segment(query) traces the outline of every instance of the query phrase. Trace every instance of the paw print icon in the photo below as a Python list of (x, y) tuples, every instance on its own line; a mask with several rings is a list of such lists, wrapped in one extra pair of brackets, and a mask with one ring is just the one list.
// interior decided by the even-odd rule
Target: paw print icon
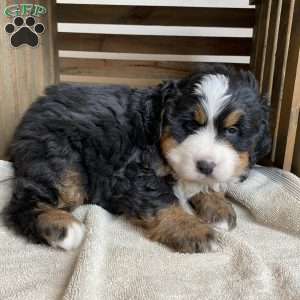
[(36, 23), (35, 17), (29, 16), (25, 19), (22, 17), (18, 16), (14, 18), (13, 23), (8, 23), (5, 27), (5, 31), (9, 34), (11, 34), (10, 40), (12, 47), (18, 47), (24, 44), (34, 47), (38, 46), (39, 42), (39, 35), (45, 31), (45, 26), (41, 23)]

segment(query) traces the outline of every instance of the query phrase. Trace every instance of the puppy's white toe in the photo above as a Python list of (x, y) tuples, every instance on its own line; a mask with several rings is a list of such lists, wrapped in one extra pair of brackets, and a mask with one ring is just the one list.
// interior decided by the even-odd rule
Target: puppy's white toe
[(218, 222), (212, 224), (212, 225), (216, 230), (221, 231), (230, 231), (230, 227), (227, 221), (223, 220)]

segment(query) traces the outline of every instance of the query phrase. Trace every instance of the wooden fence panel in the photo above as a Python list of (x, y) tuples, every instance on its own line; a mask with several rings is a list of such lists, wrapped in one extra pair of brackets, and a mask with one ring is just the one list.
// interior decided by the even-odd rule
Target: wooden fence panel
[(278, 135), (276, 149), (274, 157), (275, 164), (282, 167), (287, 170), (290, 170), (292, 164), (296, 137), (296, 133), (299, 115), (300, 105), (299, 87), (300, 83), (300, 78), (299, 74), (300, 70), (300, 59), (299, 55), (300, 43), (300, 0), (292, 0), (292, 15), (290, 16), (291, 28), (289, 47), (287, 57), (287, 63), (284, 84), (281, 109), (279, 113)]
[[(45, 86), (54, 83), (58, 78), (57, 73), (58, 69), (57, 64), (57, 56), (55, 42), (55, 37), (56, 25), (51, 21), (55, 20), (53, 1), (39, 0), (35, 4), (41, 4), (47, 7), (48, 13), (40, 19), (47, 29), (41, 38), (40, 45), (35, 48), (23, 45), (18, 48), (11, 48), (9, 41), (9, 37), (3, 29), (7, 23), (13, 19), (1, 15), (0, 22), (0, 44), (1, 50), (0, 73), (0, 89), (1, 93), (0, 110), (0, 130), (1, 134), (0, 153), (0, 158), (5, 160), (7, 147), (9, 144), (16, 126), (24, 113), (37, 96), (42, 94)], [(15, 1), (0, 1), (0, 11), (2, 12), (7, 5), (15, 4)]]
[[(153, 61), (131, 60), (92, 59), (66, 58), (60, 58), (60, 75), (61, 81), (72, 82), (88, 82), (95, 83), (100, 82), (105, 83), (128, 84), (136, 86), (142, 86), (160, 83), (161, 80), (176, 79), (182, 78), (187, 75), (199, 69), (202, 64), (194, 62)], [(237, 64), (236, 67), (246, 69), (250, 66), (246, 64)]]
[(71, 33), (58, 33), (58, 46), (60, 50), (87, 51), (112, 52), (135, 53), (160, 54), (196, 55), (202, 55), (206, 54), (213, 55), (251, 55), (251, 39), (249, 38), (212, 37), (192, 37), (170, 36), (152, 36), (105, 34), (93, 34)]
[(253, 28), (255, 20), (255, 9), (251, 8), (247, 9), (231, 8), (203, 8), (181, 7), (166, 7), (144, 6), (140, 6), (104, 5), (79, 5), (57, 4), (58, 22), (77, 23), (109, 24), (138, 25), (150, 25), (173, 26), (193, 26), (238, 27)]

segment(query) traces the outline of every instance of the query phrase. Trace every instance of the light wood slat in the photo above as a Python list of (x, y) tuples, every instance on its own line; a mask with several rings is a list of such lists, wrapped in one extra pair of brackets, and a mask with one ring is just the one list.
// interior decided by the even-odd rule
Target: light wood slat
[(238, 27), (253, 28), (255, 20), (255, 9), (213, 8), (170, 7), (141, 6), (101, 5), (79, 5), (57, 4), (58, 18), (58, 22), (79, 23), (110, 24), (152, 25), (171, 26), (209, 26), (232, 27)]
[[(300, 118), (299, 116), (298, 121), (297, 131), (295, 147), (294, 151), (292, 167), (292, 172), (293, 172), (300, 177), (300, 154), (299, 156), (300, 150)], [(300, 97), (300, 92), (298, 92), (299, 96), (297, 97)]]
[(142, 87), (153, 86), (158, 84), (162, 81), (158, 79), (133, 78), (119, 77), (107, 77), (103, 76), (103, 77), (92, 76), (70, 75), (65, 75), (61, 74), (60, 77), (60, 81), (64, 83), (70, 83), (91, 84), (106, 84), (127, 85), (133, 87)]
[[(0, 65), (0, 129), (1, 134), (0, 153), (0, 159), (8, 159), (7, 152), (7, 148), (10, 143), (14, 131), (21, 118), (30, 105), (37, 97), (43, 93), (45, 86), (55, 83), (58, 80), (57, 75), (57, 56), (55, 44), (55, 34), (56, 28), (53, 2), (49, 0), (37, 0), (34, 4), (41, 4), (47, 7), (48, 11), (46, 15), (40, 17), (39, 21), (45, 25), (46, 29), (41, 38), (39, 46), (35, 48), (27, 46), (22, 46), (18, 48), (11, 48), (9, 41), (9, 37), (4, 30), (5, 25), (12, 19), (2, 15), (0, 16), (0, 54), (1, 58)], [(4, 8), (9, 5), (15, 4), (15, 0), (0, 1), (0, 11), (3, 12)]]
[[(261, 5), (260, 3), (256, 3), (255, 14), (255, 20), (253, 29), (252, 48), (250, 60), (250, 68), (252, 72), (254, 72), (258, 80), (257, 73), (257, 62), (258, 58), (257, 55), (257, 51), (260, 47), (259, 43), (259, 39), (261, 35), (260, 32), (261, 26), (259, 26), (259, 25), (261, 21), (260, 15), (261, 17)], [(256, 1), (254, 0), (250, 0), (250, 3), (254, 2), (254, 5)]]
[(281, 14), (280, 21), (279, 31), (280, 43), (277, 44), (277, 50), (275, 64), (273, 84), (272, 91), (272, 106), (271, 113), (272, 127), (273, 147), (271, 156), (273, 161), (275, 160), (275, 156), (277, 147), (278, 130), (280, 118), (280, 114), (282, 102), (283, 92), (285, 80), (286, 70), (288, 55), (290, 39), (292, 23), (293, 8), (293, 4), (289, 1), (283, 1)]
[(278, 129), (278, 136), (277, 147), (275, 155), (275, 162), (277, 166), (281, 166), (286, 170), (290, 170), (293, 158), (296, 135), (300, 106), (300, 94), (299, 90), (300, 82), (300, 58), (299, 54), (300, 40), (300, 0), (292, 0), (291, 2), (294, 8), (292, 18), (291, 16), (292, 25), (287, 62), (286, 74), (285, 79), (283, 93), (283, 103), (281, 107), (279, 124)]
[(272, 86), (274, 74), (275, 62), (275, 56), (277, 48), (280, 20), (282, 5), (282, 0), (272, 1), (271, 6), (269, 28), (270, 28), (268, 36), (266, 52), (265, 64), (262, 82), (262, 92), (270, 97), (271, 100), (272, 94)]
[(253, 46), (251, 58), (251, 68), (254, 72), (259, 83), (260, 89), (261, 91), (262, 87), (262, 81), (265, 63), (267, 42), (271, 7), (271, 0), (266, 0), (264, 1), (255, 1), (256, 7), (256, 20), (254, 30)]
[(251, 49), (251, 38), (234, 38), (212, 37), (195, 37), (161, 36), (128, 35), (92, 34), (68, 33), (58, 33), (58, 46), (60, 50), (92, 51), (109, 52), (137, 53), (158, 54), (200, 55), (250, 55)]
[[(202, 63), (190, 62), (145, 61), (135, 60), (117, 60), (95, 59), (60, 58), (60, 73), (63, 75), (76, 75), (85, 76), (106, 77), (133, 78), (156, 79), (174, 79), (181, 78), (201, 68)], [(237, 68), (249, 69), (249, 65), (245, 64), (233, 64)]]

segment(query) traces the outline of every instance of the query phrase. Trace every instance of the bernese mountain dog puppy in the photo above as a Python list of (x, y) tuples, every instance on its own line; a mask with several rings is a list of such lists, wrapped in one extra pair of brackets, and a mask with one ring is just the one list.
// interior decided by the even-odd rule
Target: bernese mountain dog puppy
[(44, 96), (40, 97), (25, 114), (15, 133), (10, 152), (15, 172), (15, 184), (12, 198), (5, 211), (6, 223), (33, 242), (44, 243), (67, 250), (77, 248), (84, 237), (84, 225), (72, 215), (72, 209), (87, 203), (99, 205), (114, 215), (124, 215), (130, 222), (141, 227), (148, 238), (183, 253), (205, 252), (213, 249), (218, 228), (231, 230), (236, 224), (236, 214), (225, 196), (226, 186), (245, 179), (251, 166), (268, 153), (271, 145), (268, 121), (268, 109), (265, 99), (260, 96), (254, 76), (249, 72), (236, 70), (220, 65), (208, 65), (196, 73), (182, 80), (170, 81), (153, 88), (135, 89), (124, 86), (100, 86), (60, 85), (47, 88)]

